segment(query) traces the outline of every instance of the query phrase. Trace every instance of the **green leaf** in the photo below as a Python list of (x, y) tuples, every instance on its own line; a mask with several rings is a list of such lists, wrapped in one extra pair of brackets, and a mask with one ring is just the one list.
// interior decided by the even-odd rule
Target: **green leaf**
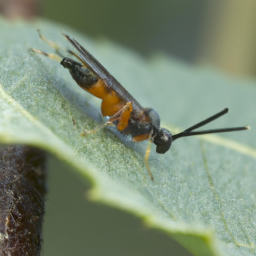
[(91, 40), (62, 25), (55, 25), (46, 21), (38, 21), (31, 24), (19, 22), (10, 24), (1, 19), (0, 24), (1, 32), (0, 63), (0, 140), (2, 144), (27, 144), (42, 148), (71, 165), (75, 171), (80, 173), (85, 180), (89, 180), (92, 187), (89, 194), (91, 199), (126, 210), (142, 218), (148, 226), (165, 231), (195, 255), (255, 255), (256, 220), (255, 207), (256, 189), (255, 191), (256, 142), (254, 132), (235, 132), (226, 134), (179, 139), (165, 155), (157, 155), (153, 146), (149, 161), (156, 182), (151, 182), (143, 159), (147, 143), (133, 143), (119, 134), (114, 128), (105, 129), (86, 137), (81, 137), (81, 131), (95, 128), (100, 120), (99, 109), (99, 101), (78, 87), (65, 69), (56, 62), (43, 56), (33, 53), (30, 48), (34, 47), (50, 53), (54, 50), (39, 39), (35, 29), (40, 28), (45, 36), (64, 47), (71, 47), (59, 33), (60, 29), (75, 38), (97, 58), (129, 91), (144, 107), (148, 106), (157, 110), (162, 119), (162, 125), (175, 133), (178, 129), (168, 123), (185, 128), (227, 107), (231, 107), (232, 113), (207, 126), (213, 128), (239, 126), (249, 124), (254, 127), (256, 123), (255, 114), (256, 82), (247, 80), (233, 79), (210, 69), (189, 66), (160, 55), (145, 60), (131, 51), (105, 40)]

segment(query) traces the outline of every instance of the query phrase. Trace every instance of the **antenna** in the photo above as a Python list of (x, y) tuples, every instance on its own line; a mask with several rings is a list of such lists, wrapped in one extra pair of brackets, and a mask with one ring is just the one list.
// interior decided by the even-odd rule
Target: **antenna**
[(238, 127), (228, 128), (216, 129), (201, 131), (196, 131), (194, 132), (192, 131), (207, 124), (227, 113), (228, 113), (229, 109), (227, 108), (225, 108), (225, 109), (218, 113), (198, 123), (194, 125), (182, 132), (172, 136), (173, 140), (183, 137), (190, 136), (207, 134), (214, 133), (230, 132), (235, 131), (248, 130), (251, 128), (248, 126)]

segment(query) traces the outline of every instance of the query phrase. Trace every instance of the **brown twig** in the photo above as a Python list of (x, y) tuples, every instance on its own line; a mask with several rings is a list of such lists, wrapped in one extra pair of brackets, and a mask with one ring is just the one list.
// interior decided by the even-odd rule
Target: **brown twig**
[(9, 146), (0, 148), (0, 237), (0, 255), (4, 256), (11, 255), (22, 255), (39, 256), (41, 247), (42, 239), (41, 235), (42, 227), (42, 223), (44, 212), (44, 196), (46, 192), (45, 181), (46, 176), (45, 171), (45, 153), (41, 150), (26, 146)]
[(39, 13), (39, 0), (0, 0), (0, 13), (9, 19), (21, 18), (30, 19), (36, 17)]

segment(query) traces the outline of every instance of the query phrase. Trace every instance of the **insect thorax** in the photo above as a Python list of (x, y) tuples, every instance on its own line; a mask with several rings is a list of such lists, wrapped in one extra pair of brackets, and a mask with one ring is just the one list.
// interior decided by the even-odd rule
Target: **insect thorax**
[(151, 135), (154, 129), (159, 129), (160, 123), (160, 119), (156, 111), (152, 109), (146, 108), (141, 111), (133, 110), (131, 113), (127, 128), (122, 132), (127, 135), (131, 135), (133, 137), (140, 135), (146, 134)]

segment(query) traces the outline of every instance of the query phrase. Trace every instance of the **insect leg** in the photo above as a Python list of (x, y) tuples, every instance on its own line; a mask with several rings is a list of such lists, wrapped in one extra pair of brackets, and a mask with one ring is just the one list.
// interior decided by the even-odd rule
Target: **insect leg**
[(47, 57), (57, 61), (60, 62), (62, 61), (62, 58), (60, 56), (53, 54), (49, 54), (37, 49), (33, 48), (32, 49), (33, 51), (37, 53), (41, 54)]
[(106, 126), (111, 125), (116, 121), (121, 121), (121, 124), (117, 123), (117, 129), (119, 126), (120, 125), (123, 129), (127, 126), (128, 122), (129, 117), (127, 120), (128, 115), (129, 115), (132, 108), (131, 106), (131, 102), (127, 102), (126, 105), (125, 105), (119, 110), (106, 122), (100, 125), (94, 129), (89, 131), (87, 130), (83, 131), (81, 135), (83, 136), (86, 135), (92, 134), (98, 132), (98, 131)]
[(83, 136), (93, 134), (97, 132), (108, 125), (112, 125), (112, 122), (108, 122), (108, 121), (104, 123), (95, 128), (96, 129), (90, 130), (85, 130), (80, 134)]
[(127, 102), (125, 106), (116, 113), (117, 114), (118, 114), (116, 118), (112, 122), (116, 120), (119, 122), (116, 124), (117, 128), (119, 131), (123, 131), (127, 126), (130, 118), (130, 116), (132, 109), (132, 104), (131, 102)]
[(150, 167), (148, 162), (149, 154), (150, 156), (151, 146), (151, 142), (152, 144), (151, 140), (149, 140), (148, 145), (146, 151), (144, 161), (145, 159), (145, 163), (147, 167), (148, 172), (152, 181), (154, 181), (154, 178), (151, 172)]
[(50, 46), (55, 49), (57, 53), (63, 57), (60, 51), (63, 51), (68, 53), (72, 55), (78, 59), (82, 62), (83, 62), (79, 56), (74, 52), (68, 49), (66, 49), (49, 40), (41, 34), (41, 32), (38, 28), (39, 37)]

